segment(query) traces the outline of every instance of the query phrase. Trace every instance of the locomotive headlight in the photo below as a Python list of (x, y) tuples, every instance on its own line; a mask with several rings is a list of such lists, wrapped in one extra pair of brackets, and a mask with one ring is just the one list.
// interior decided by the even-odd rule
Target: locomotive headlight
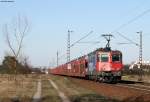
[(121, 76), (121, 71), (117, 71), (119, 72), (114, 72), (114, 75), (117, 76)]
[(121, 76), (121, 71), (118, 71), (117, 74), (119, 76)]

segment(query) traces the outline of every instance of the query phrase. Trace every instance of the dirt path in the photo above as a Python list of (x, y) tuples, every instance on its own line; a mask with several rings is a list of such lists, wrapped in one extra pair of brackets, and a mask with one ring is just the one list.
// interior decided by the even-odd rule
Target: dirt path
[(41, 86), (41, 80), (39, 80), (37, 84), (37, 91), (33, 97), (33, 101), (31, 102), (40, 102), (41, 96), (41, 88), (42, 84)]
[(56, 89), (58, 93), (60, 98), (61, 98), (63, 102), (70, 102), (70, 101), (66, 95), (65, 97), (65, 94), (59, 90), (59, 89), (55, 83), (51, 80), (49, 80), (52, 86)]

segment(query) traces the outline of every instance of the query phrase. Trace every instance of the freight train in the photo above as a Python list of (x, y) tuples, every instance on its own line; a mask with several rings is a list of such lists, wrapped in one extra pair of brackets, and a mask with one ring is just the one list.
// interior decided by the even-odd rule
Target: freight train
[(52, 69), (50, 69), (50, 73), (52, 74), (61, 75), (77, 77), (94, 80), (96, 81), (103, 82), (117, 82), (121, 80), (121, 76), (122, 76), (121, 72), (123, 67), (122, 59), (122, 55), (121, 51), (117, 50), (110, 50), (112, 49), (108, 46), (104, 47), (106, 48), (100, 48), (88, 54), (73, 60), (69, 62), (58, 66)]

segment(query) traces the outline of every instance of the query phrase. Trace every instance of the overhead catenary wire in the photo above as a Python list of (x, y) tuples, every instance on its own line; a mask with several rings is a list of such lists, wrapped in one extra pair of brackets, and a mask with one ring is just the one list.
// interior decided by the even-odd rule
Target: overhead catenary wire
[[(142, 17), (148, 13), (150, 12), (150, 9), (148, 9), (146, 10), (135, 17), (127, 22), (121, 25), (112, 31), (111, 34), (115, 32), (117, 32), (117, 34), (121, 36), (123, 38), (130, 42), (131, 44), (135, 44), (136, 46), (140, 46), (138, 44), (127, 37), (119, 32), (119, 30), (127, 26), (132, 23), (138, 19)], [(90, 32), (86, 35), (72, 44), (69, 46), (72, 47), (76, 44), (81, 42), (80, 41), (87, 37), (88, 36), (92, 33), (94, 32), (92, 31)], [(64, 54), (60, 57), (58, 58), (60, 58), (66, 55)], [(99, 43), (92, 43), (96, 45), (97, 44)]]
[[(127, 26), (138, 19), (142, 17), (146, 14), (150, 12), (150, 9), (148, 9), (138, 15), (132, 19), (128, 21), (128, 22), (121, 25), (117, 28), (112, 31), (111, 34), (115, 32), (123, 38), (130, 42), (130, 44), (135, 44), (133, 45), (139, 46), (139, 44), (138, 44), (127, 37), (119, 32), (119, 30)], [(94, 44), (99, 44), (97, 43), (96, 43)], [(124, 42), (124, 44), (125, 44), (125, 43)], [(127, 44), (127, 43), (126, 42), (126, 44)]]
[(100, 43), (100, 41), (87, 41), (85, 42), (77, 42), (80, 44), (84, 44), (91, 43), (95, 44), (96, 43)]
[[(82, 57), (82, 55), (85, 55), (89, 53), (90, 52), (94, 50), (92, 49), (98, 49), (94, 47), (96, 47), (98, 43), (94, 44), (96, 43), (89, 43), (90, 45), (83, 49), (81, 53), (81, 51), (79, 51)], [(99, 45), (101, 43), (105, 43), (102, 41), (105, 39), (103, 39), (99, 41)], [(86, 50), (90, 48), (90, 51)], [(102, 38), (102, 37), (101, 36), (101, 38)], [(85, 53), (85, 51), (86, 51), (86, 52)], [(88, 52), (87, 53), (87, 51), (88, 51)]]
[(93, 33), (93, 31), (90, 31), (90, 32), (78, 40), (72, 44), (71, 43), (70, 48), (74, 46), (75, 44), (79, 43), (79, 42), (87, 37)]
[[(93, 31), (90, 31), (90, 32), (78, 40), (74, 42), (74, 43), (70, 45), (70, 48), (74, 46), (75, 46), (75, 44), (79, 43), (79, 42), (87, 37), (93, 33)], [(64, 54), (62, 55), (57, 59), (60, 59), (66, 55), (67, 54)]]
[(115, 32), (119, 32), (117, 31), (125, 27), (138, 19), (142, 17), (148, 13), (150, 12), (150, 9), (148, 9), (138, 15), (127, 22), (121, 25), (117, 28), (112, 31), (112, 33)]
[[(127, 26), (138, 19), (142, 17), (148, 13), (150, 12), (150, 9), (148, 9), (146, 10), (135, 17), (128, 21), (128, 22), (121, 25), (117, 28), (112, 31), (111, 34), (115, 32), (120, 36), (128, 41), (132, 44), (136, 44), (134, 45), (139, 46), (139, 44), (138, 44), (127, 37), (119, 32), (119, 30)], [(127, 44), (127, 43), (126, 42), (126, 44)]]
[(121, 25), (112, 32), (113, 34), (113, 32), (117, 32), (117, 34), (131, 43), (137, 45), (135, 46), (139, 46), (140, 45), (136, 43), (124, 35), (117, 31), (123, 28), (124, 27), (125, 27), (138, 19), (142, 17), (146, 14), (150, 12), (150, 9), (148, 9), (138, 15), (132, 19), (128, 21), (128, 22)]
[[(139, 46), (139, 44), (133, 41), (125, 36), (119, 32), (116, 33), (118, 34), (123, 38), (129, 41), (131, 43), (124, 43), (125, 44), (133, 44), (137, 46)], [(120, 44), (121, 44), (121, 43), (120, 42)], [(123, 43), (122, 43), (122, 44), (123, 44)]]

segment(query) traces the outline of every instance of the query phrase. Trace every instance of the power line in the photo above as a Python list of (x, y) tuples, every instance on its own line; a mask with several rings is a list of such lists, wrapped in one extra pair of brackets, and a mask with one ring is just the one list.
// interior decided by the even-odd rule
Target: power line
[[(74, 46), (76, 45), (74, 44), (80, 43), (80, 41), (84, 39), (93, 33), (93, 31), (91, 31), (87, 34), (78, 40), (74, 42), (74, 43), (70, 45), (70, 32), (73, 32), (68, 30), (68, 36), (67, 47), (67, 63), (69, 60), (70, 48)], [(62, 55), (57, 59), (60, 59), (66, 55), (66, 54), (64, 54)], [(98, 43), (97, 41), (96, 43)], [(82, 43), (82, 42), (81, 41), (81, 43)]]
[[(139, 45), (127, 37), (117, 31), (125, 27), (135, 21), (140, 18), (146, 14), (150, 12), (150, 9), (149, 9), (147, 10), (146, 10), (138, 15), (132, 19), (128, 21), (128, 22), (121, 25), (117, 28), (112, 31), (112, 33), (116, 32), (122, 37), (127, 40), (131, 43), (137, 45), (135, 46), (139, 46)], [(82, 40), (88, 36), (92, 33), (94, 32), (92, 31), (77, 41), (70, 45), (70, 48), (74, 46), (75, 44), (80, 42)], [(64, 56), (63, 54), (60, 58)], [(96, 44), (97, 44), (97, 43), (96, 42)]]
[(93, 31), (90, 31), (90, 32), (78, 40), (72, 44), (71, 45), (70, 47), (72, 47), (76, 44), (80, 42), (82, 40), (89, 36), (89, 35), (93, 33)]
[(127, 40), (132, 44), (137, 45), (135, 46), (139, 46), (140, 45), (136, 43), (122, 34), (119, 32), (117, 32), (121, 37)]
[[(86, 55), (85, 52), (86, 50), (86, 53), (89, 48), (90, 48), (91, 51), (94, 51), (91, 49), (94, 49), (97, 45), (98, 43), (94, 44), (96, 43), (89, 43), (90, 45), (83, 49), (81, 53), (81, 51), (79, 51), (82, 55)], [(99, 43), (104, 43), (102, 41), (105, 39), (102, 39)], [(102, 38), (102, 37), (101, 36), (101, 38)], [(89, 52), (88, 51), (88, 53), (89, 53)]]
[(150, 9), (148, 9), (138, 15), (132, 19), (128, 21), (128, 22), (121, 25), (112, 32), (116, 32), (121, 29), (135, 21), (140, 18), (146, 14), (150, 12)]
[(117, 31), (122, 28), (125, 27), (135, 21), (140, 18), (146, 14), (150, 12), (150, 9), (146, 10), (140, 14), (138, 15), (134, 18), (128, 21), (128, 22), (121, 25), (112, 32), (113, 34), (113, 32), (117, 32), (120, 36), (127, 40), (131, 43), (137, 45), (135, 46), (139, 46), (139, 45), (127, 37), (122, 34), (118, 32)]
[(139, 46), (140, 45), (136, 43), (127, 37), (117, 31), (125, 27), (135, 21), (140, 18), (146, 14), (150, 12), (150, 9), (148, 9), (138, 15), (132, 19), (128, 21), (128, 22), (121, 25), (117, 28), (112, 31), (111, 33), (117, 32), (121, 37), (127, 40), (131, 43), (137, 45), (135, 46)]
[(128, 44), (132, 44), (134, 43), (130, 43), (122, 42), (124, 43), (117, 42), (119, 43), (115, 43), (121, 45)]
[(148, 9), (138, 15), (132, 19), (128, 21), (128, 22), (121, 25), (117, 28), (112, 31), (111, 33), (117, 32), (121, 37), (127, 40), (131, 43), (137, 45), (135, 46), (139, 46), (139, 45), (127, 37), (117, 31), (125, 27), (135, 21), (140, 18), (146, 14), (150, 12), (150, 9)]
[(140, 18), (146, 14), (150, 12), (150, 9), (148, 9), (138, 15), (132, 19), (128, 21), (128, 22), (121, 25), (112, 32), (113, 34), (113, 32), (117, 32), (121, 37), (127, 40), (131, 43), (136, 44), (134, 45), (138, 46), (140, 45), (136, 43), (127, 37), (117, 31), (120, 29), (127, 26), (128, 25)]
[(91, 45), (91, 43), (95, 44), (96, 43), (100, 43), (100, 41), (87, 41), (85, 42), (77, 42), (80, 44), (86, 44), (90, 43)]

